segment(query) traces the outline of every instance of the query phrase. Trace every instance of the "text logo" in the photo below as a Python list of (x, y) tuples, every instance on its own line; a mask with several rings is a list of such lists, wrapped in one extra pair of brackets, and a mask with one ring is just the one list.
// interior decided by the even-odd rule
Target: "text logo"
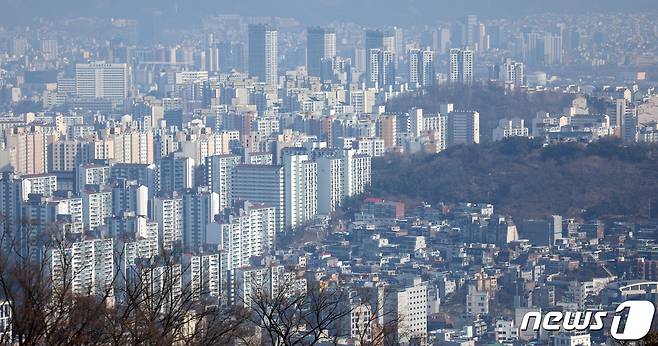
[[(535, 312), (527, 312), (523, 319), (519, 330), (524, 332), (530, 330), (537, 332), (542, 329), (546, 331), (557, 331), (561, 330), (570, 331), (582, 331), (586, 330), (597, 331), (604, 328), (604, 319), (608, 316), (609, 312), (603, 311), (566, 312), (554, 311), (549, 312), (542, 316), (541, 312), (537, 311)], [(653, 303), (649, 301), (626, 301), (618, 306), (615, 311), (610, 329), (611, 336), (617, 340), (637, 340), (641, 339), (647, 335), (651, 327), (655, 311), (655, 307)], [(625, 312), (626, 320), (622, 326), (622, 320)], [(530, 326), (530, 320), (534, 318), (533, 326)]]

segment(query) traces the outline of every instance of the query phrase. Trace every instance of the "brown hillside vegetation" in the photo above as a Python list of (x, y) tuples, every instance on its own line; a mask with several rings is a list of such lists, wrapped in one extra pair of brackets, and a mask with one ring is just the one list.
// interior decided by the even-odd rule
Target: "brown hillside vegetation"
[(373, 182), (371, 191), (372, 195), (393, 198), (405, 198), (430, 202), (489, 202), (495, 204), (498, 211), (517, 217), (537, 217), (555, 213), (567, 216), (582, 216), (589, 217), (611, 215), (647, 216), (650, 200), (658, 197), (658, 147), (642, 145), (625, 146), (616, 139), (605, 139), (592, 144), (567, 143), (543, 147), (539, 141), (522, 138), (516, 138), (497, 143), (455, 147), (439, 154), (406, 156), (395, 155), (373, 160)]

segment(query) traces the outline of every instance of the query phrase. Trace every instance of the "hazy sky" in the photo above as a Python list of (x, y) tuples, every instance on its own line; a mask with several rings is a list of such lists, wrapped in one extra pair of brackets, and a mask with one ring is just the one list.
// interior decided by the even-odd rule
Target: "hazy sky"
[(544, 12), (583, 13), (606, 11), (641, 11), (651, 9), (658, 9), (658, 0), (457, 0), (451, 1), (439, 0), (248, 0), (75, 0), (0, 0), (0, 22), (8, 24), (38, 16), (60, 18), (85, 16), (119, 17), (138, 18), (159, 9), (171, 18), (185, 22), (191, 22), (206, 14), (236, 14), (260, 16), (284, 16), (296, 18), (307, 24), (323, 24), (333, 20), (348, 21), (371, 25), (432, 23), (439, 19), (448, 19), (472, 13), (485, 17), (506, 17), (540, 13)]

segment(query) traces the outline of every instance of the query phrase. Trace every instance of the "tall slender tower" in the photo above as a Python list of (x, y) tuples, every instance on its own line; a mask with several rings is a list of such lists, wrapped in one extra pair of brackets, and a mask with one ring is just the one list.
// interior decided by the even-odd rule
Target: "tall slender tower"
[(262, 24), (249, 26), (249, 74), (253, 77), (258, 77), (261, 82), (273, 85), (277, 84), (278, 78), (278, 31), (269, 25)]
[(366, 71), (366, 76), (370, 77), (372, 75), (371, 66), (371, 56), (372, 58), (371, 50), (377, 50), (381, 51), (384, 50), (384, 33), (379, 30), (367, 30), (365, 34), (365, 54), (366, 58), (365, 63)]
[(474, 80), (473, 71), (473, 50), (450, 49), (449, 70), (449, 80), (451, 83), (466, 84), (472, 84)]
[(320, 76), (322, 67), (321, 64), (323, 59), (332, 59), (336, 57), (336, 35), (334, 30), (317, 27), (312, 27), (307, 29), (307, 56), (306, 63), (309, 76)]

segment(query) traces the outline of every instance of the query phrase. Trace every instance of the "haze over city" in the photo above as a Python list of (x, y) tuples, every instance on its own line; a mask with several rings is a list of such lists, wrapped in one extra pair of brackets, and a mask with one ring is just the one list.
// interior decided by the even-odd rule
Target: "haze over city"
[(658, 298), (658, 9), (657, 1), (386, 0), (183, 1), (179, 0), (0, 0), (0, 345), (411, 345), (464, 346), (487, 345), (658, 345), (658, 323), (654, 317)]

